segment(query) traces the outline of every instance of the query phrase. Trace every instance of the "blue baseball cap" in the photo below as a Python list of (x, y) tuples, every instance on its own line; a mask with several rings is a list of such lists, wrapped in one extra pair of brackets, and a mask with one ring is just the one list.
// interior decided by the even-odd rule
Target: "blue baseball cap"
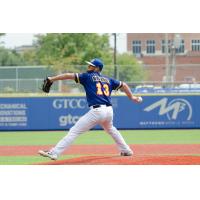
[(90, 65), (95, 67), (99, 67), (100, 71), (102, 70), (104, 65), (102, 61), (100, 59), (96, 58), (95, 58), (90, 61), (86, 61), (86, 63)]

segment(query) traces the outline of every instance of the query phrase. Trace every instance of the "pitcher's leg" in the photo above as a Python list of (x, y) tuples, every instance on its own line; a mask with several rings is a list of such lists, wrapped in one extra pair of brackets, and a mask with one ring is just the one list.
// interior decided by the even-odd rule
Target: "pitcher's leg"
[(80, 134), (85, 132), (89, 130), (97, 124), (97, 120), (93, 114), (93, 113), (89, 111), (88, 113), (87, 113), (79, 119), (75, 125), (70, 129), (68, 133), (64, 138), (60, 140), (54, 148), (52, 148), (50, 152), (59, 156), (62, 152), (68, 148)]
[(116, 143), (118, 148), (119, 148), (120, 152), (130, 152), (132, 155), (132, 151), (125, 141), (121, 134), (120, 133), (112, 124), (112, 122), (104, 122), (104, 124), (102, 124), (102, 126), (106, 132), (110, 134)]

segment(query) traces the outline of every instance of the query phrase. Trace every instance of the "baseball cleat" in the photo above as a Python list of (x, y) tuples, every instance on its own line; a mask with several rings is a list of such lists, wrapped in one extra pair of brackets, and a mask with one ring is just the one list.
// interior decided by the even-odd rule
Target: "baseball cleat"
[(57, 160), (58, 158), (59, 157), (55, 154), (50, 153), (52, 152), (40, 150), (38, 152), (41, 156), (50, 158), (52, 160)]
[(132, 156), (133, 154), (133, 152), (132, 151), (128, 151), (126, 152), (121, 152), (121, 156)]

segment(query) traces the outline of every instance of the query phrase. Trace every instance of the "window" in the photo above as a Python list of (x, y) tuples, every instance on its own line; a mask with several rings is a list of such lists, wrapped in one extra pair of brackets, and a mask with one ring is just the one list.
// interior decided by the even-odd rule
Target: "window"
[[(161, 44), (162, 48), (162, 53), (166, 53), (166, 49), (165, 51), (166, 47), (166, 45), (165, 40), (162, 40), (162, 46)], [(168, 53), (170, 53), (170, 46), (171, 42), (172, 41), (168, 40)]]
[(139, 40), (134, 40), (132, 43), (132, 48), (133, 54), (141, 54), (141, 41)]
[[(185, 47), (184, 40), (181, 40), (179, 48), (176, 48), (176, 53), (184, 53), (185, 49)], [(171, 49), (173, 45), (173, 42), (175, 41), (169, 40), (168, 41), (168, 53), (171, 53)], [(166, 47), (165, 44), (165, 40), (162, 40), (162, 53), (163, 53), (167, 52), (165, 50)]]
[(146, 45), (146, 50), (147, 54), (154, 54), (155, 52), (155, 40), (147, 40), (146, 44), (147, 46)]
[(192, 40), (192, 51), (200, 51), (200, 40)]
[(176, 49), (176, 53), (184, 53), (185, 48), (184, 45), (184, 40), (182, 40), (181, 39), (179, 48)]

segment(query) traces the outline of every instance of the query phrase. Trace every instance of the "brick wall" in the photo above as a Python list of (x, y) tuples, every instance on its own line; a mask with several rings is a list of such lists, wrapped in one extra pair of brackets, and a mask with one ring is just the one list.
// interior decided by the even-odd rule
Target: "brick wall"
[[(127, 51), (132, 52), (132, 41), (135, 40), (141, 40), (142, 46), (142, 52), (145, 52), (142, 56), (137, 58), (144, 64), (144, 66), (148, 73), (148, 80), (151, 81), (162, 81), (165, 74), (165, 65), (166, 59), (165, 54), (162, 54), (161, 49), (162, 48), (161, 44), (162, 40), (165, 40), (165, 33), (128, 33), (127, 36)], [(191, 76), (195, 78), (197, 80), (195, 81), (200, 81), (200, 52), (192, 52), (192, 48), (191, 41), (197, 39), (195, 40), (200, 40), (200, 33), (180, 33), (181, 37), (184, 41), (185, 49), (185, 53), (176, 56), (176, 63), (177, 67), (176, 74), (176, 81), (184, 81), (185, 77)], [(156, 44), (156, 52), (154, 55), (150, 55), (146, 54), (146, 40), (155, 40)], [(168, 33), (168, 39), (171, 40), (174, 38), (175, 34), (173, 33)]]

